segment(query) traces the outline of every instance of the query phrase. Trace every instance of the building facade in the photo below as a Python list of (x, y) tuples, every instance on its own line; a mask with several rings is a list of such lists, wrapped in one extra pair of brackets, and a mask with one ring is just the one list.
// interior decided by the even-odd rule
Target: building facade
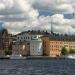
[(42, 39), (43, 41), (43, 45), (44, 55), (45, 55), (53, 57), (60, 56), (61, 55), (61, 51), (63, 47), (67, 48), (68, 50), (71, 49), (75, 49), (75, 36), (71, 35), (58, 35), (52, 34), (48, 36), (44, 36)]
[(28, 42), (16, 42), (12, 44), (12, 54), (16, 54), (17, 55), (22, 54), (20, 55), (26, 56), (30, 55), (30, 43)]
[(11, 50), (12, 49), (11, 45), (12, 47), (12, 38), (10, 34), (7, 33), (9, 32), (5, 29), (4, 28), (1, 32), (0, 30), (0, 56), (1, 54), (4, 55), (5, 54), (5, 50)]
[(43, 54), (42, 45), (41, 35), (42, 36), (41, 34), (37, 34), (32, 32), (33, 33), (29, 32), (23, 32), (19, 34), (18, 34), (16, 38), (17, 42), (26, 42), (24, 43), (29, 42), (29, 45), (31, 46), (25, 46), (28, 51), (29, 49), (29, 55), (34, 55), (32, 56), (37, 55), (35, 56), (42, 55)]
[(31, 41), (33, 37), (34, 38), (37, 38), (42, 36), (42, 34), (40, 34), (29, 32), (23, 32), (19, 34), (18, 34), (16, 38), (17, 43), (18, 42)]
[(42, 44), (42, 40), (39, 38), (33, 38), (30, 42), (30, 55), (33, 56), (42, 56), (43, 54)]
[[(17, 35), (16, 40), (18, 42), (25, 42), (26, 43), (26, 47), (25, 45), (27, 51), (30, 52), (27, 54), (29, 55), (42, 55), (42, 40), (39, 38), (43, 35), (35, 33), (31, 32), (26, 31), (28, 32), (23, 32)], [(30, 43), (27, 43), (28, 42)], [(28, 45), (29, 45), (29, 46), (28, 47)], [(28, 49), (29, 50), (27, 50), (27, 49)]]
[(2, 32), (0, 32), (0, 56), (3, 56), (5, 54), (3, 48), (2, 36)]

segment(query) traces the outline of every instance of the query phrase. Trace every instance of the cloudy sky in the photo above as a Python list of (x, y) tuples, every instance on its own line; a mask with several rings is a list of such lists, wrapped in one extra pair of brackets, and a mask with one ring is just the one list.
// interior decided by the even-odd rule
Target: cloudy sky
[[(75, 0), (0, 0), (0, 23), (1, 21), (0, 25), (0, 29), (3, 27), (8, 29), (8, 31), (14, 34), (15, 34), (22, 31), (30, 30), (34, 29), (32, 30), (48, 30), (50, 33), (51, 27), (51, 22), (53, 26), (53, 31), (57, 33), (60, 33), (65, 34), (63, 33), (71, 34), (75, 34), (75, 15), (74, 17), (75, 9)], [(2, 23), (2, 27), (1, 26)]]

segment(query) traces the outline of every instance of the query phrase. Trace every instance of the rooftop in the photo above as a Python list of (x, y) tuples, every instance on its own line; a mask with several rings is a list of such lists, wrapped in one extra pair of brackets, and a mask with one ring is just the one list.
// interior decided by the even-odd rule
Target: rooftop
[(69, 35), (65, 34), (65, 35), (60, 34), (62, 35), (58, 34), (51, 34), (48, 36), (50, 40), (63, 41), (75, 41), (75, 35)]
[(28, 34), (37, 35), (46, 35), (50, 34), (46, 31), (42, 31), (38, 30), (39, 31), (31, 30), (33, 31), (28, 30), (30, 31), (25, 31), (18, 34), (16, 35), (22, 35), (26, 33)]

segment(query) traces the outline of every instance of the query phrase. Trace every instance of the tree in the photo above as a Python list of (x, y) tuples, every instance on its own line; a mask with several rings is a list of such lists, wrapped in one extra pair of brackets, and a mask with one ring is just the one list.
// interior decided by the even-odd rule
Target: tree
[(70, 49), (70, 54), (71, 54), (75, 53), (75, 49)]
[(5, 55), (11, 55), (12, 54), (12, 50), (5, 49)]
[(63, 47), (61, 52), (63, 56), (64, 55), (65, 55), (69, 53), (69, 51), (64, 47)]

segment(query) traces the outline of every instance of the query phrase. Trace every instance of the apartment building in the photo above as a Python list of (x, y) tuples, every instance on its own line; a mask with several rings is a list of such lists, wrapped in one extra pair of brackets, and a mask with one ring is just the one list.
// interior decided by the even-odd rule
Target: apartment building
[(61, 51), (63, 47), (65, 47), (69, 50), (70, 49), (75, 49), (75, 36), (73, 35), (65, 35), (53, 34), (48, 35), (50, 36), (45, 36), (42, 38), (43, 42), (43, 46), (44, 54), (45, 55), (53, 57), (60, 56), (61, 55)]
[(12, 44), (12, 37), (8, 32), (6, 29), (2, 29), (0, 32), (0, 54), (1, 56), (5, 54), (5, 50), (10, 50), (12, 47), (11, 48)]

